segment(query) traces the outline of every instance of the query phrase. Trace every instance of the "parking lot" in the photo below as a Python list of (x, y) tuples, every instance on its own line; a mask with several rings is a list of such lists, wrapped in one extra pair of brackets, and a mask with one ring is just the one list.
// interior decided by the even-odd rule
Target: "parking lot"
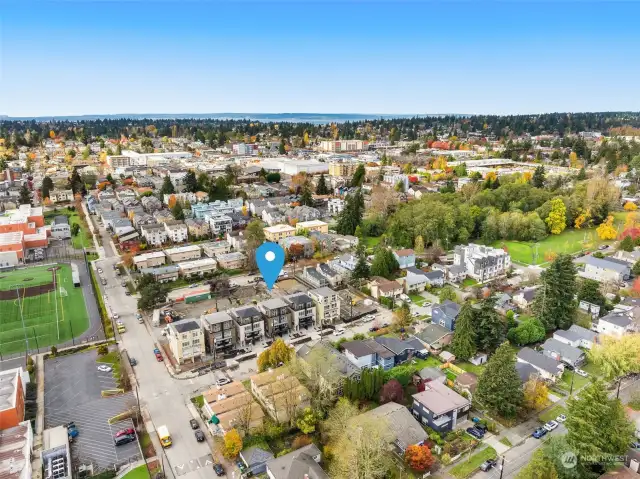
[(79, 433), (71, 445), (72, 460), (74, 468), (81, 464), (93, 464), (96, 472), (122, 465), (142, 458), (138, 440), (115, 448), (113, 437), (119, 430), (134, 427), (131, 418), (109, 425), (109, 419), (135, 406), (135, 397), (132, 392), (104, 399), (101, 395), (101, 391), (116, 388), (116, 383), (111, 372), (98, 372), (96, 363), (97, 353), (94, 349), (86, 352), (45, 361), (45, 427), (48, 428), (74, 422)]

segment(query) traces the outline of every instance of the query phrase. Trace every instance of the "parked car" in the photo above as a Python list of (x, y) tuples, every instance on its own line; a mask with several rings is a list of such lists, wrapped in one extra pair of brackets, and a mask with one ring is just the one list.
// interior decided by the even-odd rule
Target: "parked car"
[(98, 371), (103, 372), (111, 372), (112, 370), (113, 369), (109, 366), (105, 365), (101, 365), (97, 367)]
[(195, 432), (195, 437), (198, 442), (202, 442), (205, 440), (205, 436), (202, 430), (198, 429)]
[(131, 294), (131, 292), (127, 289), (126, 291), (125, 289), (125, 294), (126, 296), (130, 296)]
[(127, 444), (136, 440), (136, 436), (134, 435), (125, 435), (114, 438), (114, 442), (115, 446), (119, 446)]
[(379, 330), (380, 328), (376, 326), (374, 326), (370, 328), (369, 329), (370, 332), (375, 332)]
[(575, 373), (583, 377), (588, 377), (588, 373), (586, 371), (579, 369), (576, 368), (575, 371)]
[(222, 465), (218, 463), (214, 463), (213, 466), (214, 471), (218, 477), (224, 476), (225, 475), (225, 471)]
[(100, 274), (104, 273), (103, 272), (102, 268), (97, 268), (97, 272)]
[(426, 352), (419, 351), (415, 353), (415, 356), (420, 359), (427, 359), (430, 353)]
[(480, 430), (484, 432), (485, 434), (488, 430), (488, 428), (486, 424), (484, 423), (477, 422), (474, 426), (475, 428)]
[(485, 433), (481, 430), (474, 427), (470, 427), (466, 429), (466, 432), (470, 434), (470, 435), (479, 440), (483, 438)]
[(119, 437), (125, 435), (135, 435), (135, 429), (131, 428), (125, 428), (127, 429), (123, 429), (117, 432), (114, 437)]
[(190, 421), (190, 425), (193, 430), (194, 428), (194, 430), (199, 428), (199, 424), (197, 420), (195, 419), (191, 419)]
[(496, 466), (497, 462), (495, 459), (490, 459), (481, 464), (480, 469), (485, 472), (490, 470), (491, 469)]
[(225, 377), (222, 377), (216, 380), (216, 385), (219, 386), (223, 386), (232, 382), (229, 378)]
[(334, 330), (334, 335), (336, 336), (343, 335), (345, 333), (345, 329), (341, 327), (336, 327), (335, 332)]
[(555, 419), (555, 421), (559, 423), (563, 423), (567, 419), (566, 415), (562, 414)]
[(163, 361), (163, 357), (161, 353), (160, 352), (156, 352), (158, 353), (155, 353), (155, 356), (158, 362), (162, 362)]
[(122, 287), (126, 287), (126, 281), (122, 281), (121, 284)]
[(640, 449), (640, 442), (637, 442), (635, 441), (630, 443), (630, 448), (635, 449)]
[(549, 432), (557, 428), (559, 424), (555, 421), (551, 420), (552, 421), (547, 422), (543, 427)]
[(247, 467), (243, 461), (242, 459), (238, 458), (235, 462), (236, 465), (239, 469), (241, 473), (245, 471), (247, 468)]
[(547, 434), (547, 430), (543, 427), (540, 427), (535, 430), (532, 435), (534, 438), (539, 439), (546, 435)]
[(130, 357), (129, 360), (130, 365), (132, 366), (136, 366), (137, 364), (137, 360), (134, 358)]
[(115, 320), (119, 319), (119, 314), (115, 312), (113, 314), (113, 319)]

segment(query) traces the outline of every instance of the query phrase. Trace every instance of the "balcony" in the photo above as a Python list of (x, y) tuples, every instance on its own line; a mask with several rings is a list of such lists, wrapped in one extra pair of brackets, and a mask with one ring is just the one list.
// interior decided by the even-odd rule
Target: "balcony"
[(452, 418), (447, 415), (443, 415), (438, 417), (431, 420), (432, 424), (440, 428), (444, 426), (450, 422)]

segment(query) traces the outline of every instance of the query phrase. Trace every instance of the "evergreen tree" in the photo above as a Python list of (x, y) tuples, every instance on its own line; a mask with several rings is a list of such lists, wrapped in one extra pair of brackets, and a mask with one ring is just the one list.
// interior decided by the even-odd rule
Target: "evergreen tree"
[(25, 184), (24, 182), (19, 191), (19, 203), (20, 205), (27, 204), (31, 205), (31, 193), (26, 183)]
[(537, 291), (532, 307), (536, 316), (543, 324), (548, 332), (557, 328), (566, 329), (573, 323), (576, 311), (576, 303), (574, 299), (577, 292), (576, 277), (576, 270), (570, 255), (559, 255), (541, 275), (541, 286)]
[(632, 268), (632, 273), (636, 276), (640, 276), (640, 260), (639, 260), (637, 261), (636, 261)]
[(577, 295), (578, 302), (582, 301), (586, 301), (593, 304), (600, 306), (603, 312), (606, 305), (606, 299), (599, 289), (600, 285), (597, 281), (589, 279), (585, 278), (581, 279), (578, 291), (578, 297)]
[(364, 182), (365, 176), (365, 168), (364, 163), (360, 163), (356, 169), (352, 178), (351, 183), (350, 182), (351, 187), (361, 187)]
[(364, 212), (364, 198), (361, 190), (359, 189), (347, 196), (343, 211), (338, 216), (337, 220), (336, 231), (338, 234), (349, 235), (353, 235), (357, 226), (361, 223)]
[(286, 153), (286, 144), (284, 138), (282, 138), (280, 143), (279, 146), (279, 154), (281, 155), (285, 155)]
[(515, 366), (516, 362), (515, 354), (508, 342), (504, 342), (490, 358), (479, 379), (478, 386), (474, 397), (479, 403), (490, 411), (508, 419), (514, 417), (523, 401), (523, 392), (520, 378)]
[(479, 349), (491, 354), (504, 341), (506, 332), (506, 326), (502, 319), (495, 308), (495, 296), (483, 300), (480, 308), (477, 313), (477, 317), (476, 321), (477, 327), (476, 341)]
[(399, 265), (392, 251), (383, 246), (378, 246), (374, 255), (370, 271), (372, 276), (381, 276), (392, 280), (395, 272), (399, 269)]
[(182, 205), (180, 201), (176, 201), (176, 203), (172, 209), (172, 213), (173, 217), (177, 220), (183, 220), (186, 218), (185, 217)]
[(326, 181), (323, 173), (321, 175), (316, 188), (316, 194), (321, 195), (325, 195), (329, 194), (329, 189), (326, 184)]
[(313, 207), (314, 205), (314, 201), (312, 197), (311, 185), (309, 181), (310, 180), (306, 180), (303, 185), (300, 197), (300, 204), (303, 205)]
[(221, 176), (216, 179), (216, 182), (211, 182), (209, 192), (208, 191), (209, 201), (213, 202), (217, 200), (226, 201), (230, 196), (230, 192), (225, 178)]
[(70, 179), (70, 187), (74, 194), (81, 194), (83, 197), (86, 193), (86, 189), (84, 184), (79, 174), (77, 168), (73, 173)]
[(162, 186), (160, 190), (160, 193), (163, 197), (166, 193), (166, 195), (174, 194), (175, 192), (175, 188), (168, 174), (164, 178)]
[(630, 235), (626, 235), (623, 239), (619, 244), (618, 249), (624, 251), (629, 252), (633, 251), (634, 247), (634, 242)]
[(536, 168), (532, 177), (532, 178), (531, 182), (533, 186), (538, 188), (542, 188), (544, 187), (545, 179), (545, 170), (544, 166), (541, 165)]
[(586, 180), (586, 172), (584, 167), (582, 167), (576, 177), (576, 179), (580, 181), (582, 180)]
[(627, 449), (635, 428), (626, 416), (624, 408), (619, 399), (615, 398), (610, 398), (606, 386), (599, 378), (592, 381), (580, 391), (579, 398), (572, 397), (567, 401), (568, 409), (567, 420), (565, 424), (568, 431), (566, 437), (567, 442), (578, 458), (585, 457), (606, 457), (610, 455), (623, 455)]
[(467, 361), (475, 355), (476, 351), (475, 315), (475, 311), (470, 303), (467, 302), (463, 305), (456, 321), (454, 333), (451, 345), (451, 349), (456, 358), (465, 361)]
[(191, 192), (194, 193), (198, 191), (198, 182), (194, 171), (190, 170), (189, 170), (185, 176), (184, 181), (185, 189), (187, 192)]
[(366, 254), (363, 246), (359, 244), (356, 253), (358, 260), (352, 273), (351, 277), (354, 279), (367, 279), (370, 275), (370, 269), (366, 261)]
[(53, 188), (54, 190), (54, 185), (52, 180), (49, 176), (45, 176), (42, 183), (42, 198), (49, 198), (50, 192)]

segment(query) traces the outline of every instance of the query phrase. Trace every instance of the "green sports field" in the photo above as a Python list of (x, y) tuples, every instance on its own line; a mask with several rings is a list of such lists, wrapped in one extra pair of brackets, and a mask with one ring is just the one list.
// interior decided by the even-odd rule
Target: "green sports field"
[[(4, 355), (26, 351), (25, 332), (31, 351), (47, 349), (51, 346), (71, 340), (72, 334), (77, 337), (89, 328), (89, 320), (81, 288), (73, 286), (70, 264), (56, 265), (56, 289), (53, 289), (54, 273), (51, 269), (51, 265), (6, 272), (0, 272), (0, 353)], [(39, 291), (28, 288), (39, 287), (45, 292), (33, 295)]]

